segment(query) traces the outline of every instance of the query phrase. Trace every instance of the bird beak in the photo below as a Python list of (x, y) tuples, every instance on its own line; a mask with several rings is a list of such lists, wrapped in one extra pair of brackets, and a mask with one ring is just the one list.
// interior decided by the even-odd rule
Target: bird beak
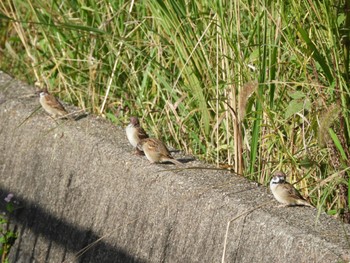
[(42, 91), (43, 90), (37, 90), (37, 92), (36, 90), (34, 94), (37, 96), (39, 96)]

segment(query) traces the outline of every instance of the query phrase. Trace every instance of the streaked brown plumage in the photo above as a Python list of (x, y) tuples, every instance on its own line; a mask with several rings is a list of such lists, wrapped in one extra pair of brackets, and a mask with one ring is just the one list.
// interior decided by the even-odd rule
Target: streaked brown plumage
[(142, 140), (138, 143), (137, 148), (138, 148), (144, 152), (148, 160), (152, 163), (156, 163), (167, 162), (167, 161), (171, 162), (176, 165), (183, 165), (182, 163), (172, 157), (169, 151), (163, 142), (157, 139), (153, 138), (147, 138)]

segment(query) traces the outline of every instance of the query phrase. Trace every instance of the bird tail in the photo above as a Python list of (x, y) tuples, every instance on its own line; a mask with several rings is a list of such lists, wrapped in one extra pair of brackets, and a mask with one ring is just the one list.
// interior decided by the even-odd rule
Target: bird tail
[(308, 206), (311, 207), (315, 207), (308, 202), (308, 201), (300, 199), (298, 199), (297, 202), (298, 205)]
[(182, 166), (184, 164), (179, 161), (175, 159), (170, 158), (163, 161), (168, 161), (173, 163), (174, 165), (178, 165)]

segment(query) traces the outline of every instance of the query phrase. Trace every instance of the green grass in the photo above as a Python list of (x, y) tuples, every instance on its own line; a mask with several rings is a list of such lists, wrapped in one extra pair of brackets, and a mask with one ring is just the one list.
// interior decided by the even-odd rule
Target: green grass
[(350, 181), (348, 172), (350, 135), (349, 110), (350, 91), (347, 84), (349, 80), (349, 35), (350, 17), (344, 13), (344, 2), (324, 1), (208, 1), (150, 0), (141, 2), (125, 1), (72, 1), (68, 2), (11, 0), (0, 2), (0, 36), (1, 68), (31, 83), (40, 82), (61, 98), (91, 112), (103, 115), (119, 124), (126, 123), (130, 115), (140, 115), (148, 132), (174, 146), (219, 166), (232, 167), (236, 172), (266, 185), (273, 171), (280, 169), (286, 171), (305, 195), (309, 195), (313, 204), (333, 214), (349, 213), (350, 199), (349, 189)]

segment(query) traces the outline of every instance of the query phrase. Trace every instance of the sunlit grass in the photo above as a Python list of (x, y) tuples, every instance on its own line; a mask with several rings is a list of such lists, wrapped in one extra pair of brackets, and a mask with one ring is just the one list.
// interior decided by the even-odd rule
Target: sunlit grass
[(348, 39), (350, 20), (342, 11), (342, 4), (329, 1), (213, 1), (149, 1), (137, 2), (120, 0), (111, 2), (77, 1), (71, 6), (68, 2), (26, 1), (13, 0), (0, 2), (1, 25), (0, 29), (1, 67), (32, 83), (39, 82), (64, 99), (92, 112), (103, 115), (119, 124), (126, 123), (130, 115), (141, 116), (149, 132), (178, 148), (221, 166), (230, 166), (238, 173), (267, 185), (273, 170), (284, 169), (305, 195), (310, 195), (312, 203), (334, 214), (348, 213), (350, 200), (348, 168), (350, 131), (348, 106), (350, 92), (347, 84), (349, 79)]

